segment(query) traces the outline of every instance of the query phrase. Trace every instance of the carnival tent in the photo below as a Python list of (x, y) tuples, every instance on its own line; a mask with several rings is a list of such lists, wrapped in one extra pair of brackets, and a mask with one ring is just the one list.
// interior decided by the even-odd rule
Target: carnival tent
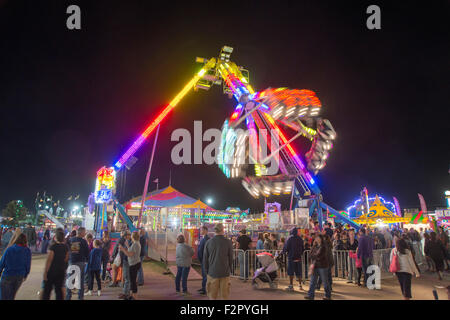
[(213, 211), (214, 209), (209, 206), (201, 201), (202, 200), (198, 200), (191, 204), (188, 204), (180, 205), (184, 208), (197, 208), (204, 209), (208, 211)]
[[(214, 210), (199, 200), (197, 200), (182, 193), (171, 186), (158, 190), (152, 192), (147, 195), (144, 205), (146, 206), (163, 207), (175, 207), (180, 206), (190, 208), (198, 208), (199, 205), (201, 209), (209, 209)], [(142, 197), (141, 196), (131, 199), (125, 204), (127, 208), (133, 207), (135, 205), (141, 206), (140, 205)]]
[(359, 224), (373, 224), (382, 223), (387, 224), (392, 223), (409, 222), (409, 219), (407, 218), (400, 217), (396, 215), (391, 211), (385, 207), (378, 196), (377, 194), (369, 210), (368, 214), (363, 214), (358, 218), (352, 220)]

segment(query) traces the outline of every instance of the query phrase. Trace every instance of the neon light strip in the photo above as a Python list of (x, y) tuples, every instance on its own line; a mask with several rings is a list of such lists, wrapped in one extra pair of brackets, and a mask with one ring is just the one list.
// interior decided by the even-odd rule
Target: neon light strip
[[(395, 210), (395, 205), (392, 203), (388, 201), (385, 201), (385, 199), (383, 197), (379, 196), (379, 199), (383, 201), (381, 202), (387, 207), (388, 204), (389, 206), (390, 204), (391, 208), (390, 210), (393, 212), (397, 210)], [(357, 199), (352, 206), (351, 206), (347, 208), (347, 212), (349, 212), (354, 208), (356, 208), (357, 204), (362, 201), (360, 200), (362, 199)], [(376, 197), (371, 197), (373, 198), (368, 198), (368, 201), (372, 201), (376, 199)]]
[(210, 59), (207, 63), (186, 85), (175, 97), (146, 129), (135, 141), (116, 163), (115, 166), (118, 169), (122, 167), (136, 152), (141, 146), (147, 138), (160, 123), (179, 102), (193, 87), (209, 68), (213, 66), (215, 62), (215, 59)]

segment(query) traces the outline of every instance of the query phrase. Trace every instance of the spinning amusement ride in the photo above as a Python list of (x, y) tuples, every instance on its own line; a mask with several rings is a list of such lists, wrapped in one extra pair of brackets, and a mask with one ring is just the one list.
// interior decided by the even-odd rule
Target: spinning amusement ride
[[(192, 89), (208, 90), (214, 85), (222, 85), (225, 94), (236, 99), (237, 104), (229, 119), (225, 120), (222, 130), (222, 139), (218, 154), (218, 165), (227, 177), (233, 179), (241, 179), (243, 187), (254, 197), (285, 194), (295, 195), (294, 209), (301, 199), (310, 199), (309, 215), (317, 214), (319, 225), (323, 225), (323, 209), (336, 216), (342, 221), (359, 230), (360, 226), (347, 217), (323, 202), (322, 194), (313, 177), (324, 167), (336, 135), (330, 121), (320, 117), (321, 103), (314, 91), (283, 88), (269, 88), (262, 91), (255, 91), (250, 84), (248, 71), (232, 62), (230, 58), (233, 48), (224, 45), (218, 58), (197, 58), (196, 62), (204, 64), (200, 70), (150, 124), (113, 166), (108, 168), (103, 167), (98, 171), (95, 198), (97, 205), (97, 233), (106, 227), (106, 203), (113, 201), (130, 228), (134, 229), (132, 222), (114, 196), (115, 190), (116, 173), (125, 168), (129, 169), (137, 160), (134, 155), (165, 118)], [(302, 156), (293, 149), (292, 142), (300, 136), (311, 141), (311, 148)], [(289, 137), (281, 127), (295, 133)]]

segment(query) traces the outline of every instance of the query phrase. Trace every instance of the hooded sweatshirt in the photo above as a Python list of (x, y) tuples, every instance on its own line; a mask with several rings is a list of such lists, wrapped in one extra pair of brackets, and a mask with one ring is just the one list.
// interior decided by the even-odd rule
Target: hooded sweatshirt
[(5, 250), (1, 259), (0, 264), (0, 274), (5, 277), (10, 276), (22, 276), (25, 278), (27, 277), (30, 271), (31, 263), (31, 251), (28, 247), (20, 245), (15, 244)]
[(287, 252), (289, 261), (290, 260), (301, 260), (303, 255), (304, 249), (303, 239), (299, 236), (298, 235), (298, 230), (297, 228), (293, 228), (290, 233), (291, 234), (289, 238), (287, 240), (282, 252), (283, 253)]

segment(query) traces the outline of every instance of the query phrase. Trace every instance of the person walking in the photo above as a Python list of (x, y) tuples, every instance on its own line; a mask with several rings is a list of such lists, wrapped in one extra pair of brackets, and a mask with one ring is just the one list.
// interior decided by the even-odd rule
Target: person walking
[(24, 228), (23, 232), (26, 236), (27, 237), (28, 245), (30, 249), (33, 247), (35, 248), (35, 251), (37, 251), (36, 246), (36, 238), (37, 238), (35, 229), (34, 228), (31, 223), (28, 223), (26, 228)]
[[(240, 236), (236, 239), (237, 245), (237, 249), (240, 249), (238, 253), (238, 258), (240, 270), (240, 280), (246, 281), (248, 279), (249, 273), (249, 265), (248, 261), (245, 261), (245, 255), (247, 250), (251, 249), (251, 245), (252, 241), (250, 237), (245, 233), (247, 233), (245, 229), (240, 230)], [(269, 239), (269, 240), (272, 244), (273, 247), (273, 242)]]
[(355, 264), (356, 262), (356, 258), (357, 257), (353, 258), (353, 254), (356, 254), (356, 251), (358, 247), (358, 241), (355, 236), (355, 232), (352, 228), (348, 233), (348, 239), (345, 250), (349, 251), (348, 258), (348, 267), (349, 265), (348, 279), (347, 283), (355, 283), (356, 281), (356, 268)]
[(130, 283), (129, 286), (131, 290), (131, 295), (129, 295), (124, 299), (129, 300), (137, 300), (138, 287), (137, 284), (137, 273), (141, 266), (141, 261), (140, 257), (141, 249), (140, 240), (140, 236), (138, 231), (133, 231), (131, 237), (132, 243), (130, 246), (129, 241), (124, 242), (126, 247), (119, 244), (119, 247), (122, 253), (128, 258), (123, 262), (127, 264), (129, 269), (128, 282)]
[(93, 249), (94, 245), (94, 238), (92, 234), (90, 233), (89, 233), (85, 236), (85, 240), (86, 240), (88, 244), (89, 252)]
[[(119, 253), (120, 257), (122, 269), (123, 287), (123, 292), (118, 297), (119, 299), (130, 300), (130, 265), (128, 259), (128, 255), (124, 252), (127, 250), (122, 250), (122, 248), (129, 248), (131, 245), (131, 235), (130, 231), (126, 230), (124, 232), (124, 238), (120, 239), (115, 248), (113, 254), (114, 258)], [(118, 253), (115, 252), (117, 249)]]
[(91, 296), (94, 284), (94, 276), (97, 282), (98, 292), (98, 296), (101, 296), (101, 279), (100, 275), (102, 264), (102, 259), (103, 251), (101, 247), (101, 241), (97, 239), (93, 241), (93, 249), (90, 251), (89, 258), (86, 268), (89, 274), (88, 291), (85, 295)]
[(429, 241), (425, 243), (425, 254), (431, 258), (434, 263), (436, 273), (438, 274), (438, 279), (442, 281), (442, 273), (444, 269), (444, 260), (446, 255), (445, 248), (443, 244), (437, 237), (436, 232), (431, 232)]
[(148, 241), (146, 237), (146, 232), (144, 228), (141, 228), (139, 232), (140, 237), (139, 242), (140, 240), (141, 249), (140, 256), (141, 266), (139, 270), (138, 271), (137, 280), (138, 286), (143, 286), (144, 284), (143, 262), (147, 254), (147, 253), (146, 249), (148, 244)]
[(421, 275), (413, 259), (412, 253), (404, 239), (398, 239), (395, 248), (391, 250), (390, 260), (391, 264), (395, 255), (397, 257), (398, 265), (399, 269), (395, 273), (398, 279), (403, 296), (406, 301), (412, 298), (411, 289), (411, 278), (414, 273), (418, 277)]
[(43, 238), (44, 231), (42, 227), (40, 227), (38, 232), (37, 235), (37, 243), (36, 247), (38, 251), (40, 249), (42, 248)]
[(30, 271), (31, 265), (31, 251), (27, 246), (27, 237), (22, 233), (17, 238), (12, 246), (11, 246), (5, 250), (0, 261), (0, 272), (1, 276), (0, 285), (0, 300), (14, 300), (17, 292), (22, 284), (26, 279)]
[(66, 275), (67, 266), (69, 258), (69, 248), (64, 242), (65, 240), (63, 232), (60, 231), (55, 234), (55, 242), (49, 248), (49, 250), (43, 276), (44, 288), (41, 300), (49, 300), (53, 289), (55, 292), (56, 300), (63, 300), (64, 298), (63, 292), (65, 275)]
[[(87, 242), (84, 238), (86, 233), (86, 229), (84, 227), (80, 227), (77, 231), (77, 236), (70, 239), (68, 244), (70, 252), (69, 259), (69, 270), (76, 269), (73, 271), (78, 270), (79, 278), (79, 282), (78, 299), (83, 301), (84, 297), (84, 276), (86, 263), (89, 257), (89, 250)], [(72, 288), (67, 288), (66, 293), (66, 300), (71, 300), (72, 296)], [(72, 274), (67, 274), (68, 279)]]
[(280, 250), (284, 250), (283, 249), (286, 243), (286, 239), (283, 237), (281, 237), (280, 240), (279, 244), (278, 242), (278, 248), (276, 249)]
[(104, 231), (103, 233), (102, 240), (102, 246), (101, 244), (102, 252), (102, 279), (104, 282), (106, 278), (107, 266), (110, 259), (111, 240), (108, 231)]
[(18, 239), (19, 235), (23, 233), (22, 229), (18, 227), (16, 227), (14, 232), (11, 238), (7, 247), (8, 248), (15, 244), (16, 240)]
[(315, 291), (318, 279), (320, 279), (324, 285), (325, 295), (324, 300), (331, 300), (331, 291), (329, 286), (328, 275), (328, 271), (329, 265), (327, 253), (327, 246), (325, 242), (324, 236), (321, 234), (317, 234), (314, 241), (310, 254), (310, 285), (309, 289), (308, 294), (304, 299), (310, 300), (314, 300)]
[(8, 246), (12, 237), (13, 237), (13, 233), (12, 228), (8, 228), (7, 230), (6, 227), (2, 236), (2, 253), (4, 253)]
[(271, 241), (270, 238), (269, 233), (265, 233), (264, 236), (264, 250), (275, 250), (273, 243), (272, 239)]
[(448, 271), (450, 271), (450, 251), (449, 238), (446, 232), (444, 231), (442, 227), (441, 227), (437, 236), (443, 245), (444, 249), (444, 263), (446, 266), (445, 270)]
[[(337, 258), (333, 253), (333, 244), (331, 240), (327, 234), (325, 233), (323, 236), (324, 244), (326, 248), (327, 257), (328, 263), (327, 277), (328, 281), (329, 290), (332, 291), (333, 278), (332, 277), (332, 269), (336, 262)], [(323, 281), (319, 278), (317, 282), (317, 287), (316, 285), (317, 290), (321, 290), (320, 289), (322, 282)], [(337, 270), (337, 265), (336, 263), (335, 273), (337, 276), (338, 268)], [(338, 233), (337, 236), (339, 236)]]
[(258, 232), (258, 239), (256, 245), (256, 250), (264, 250), (264, 234), (260, 232), (259, 234)]
[(198, 258), (201, 264), (202, 276), (202, 282), (201, 287), (202, 288), (197, 291), (201, 294), (204, 295), (206, 294), (206, 288), (207, 276), (205, 268), (203, 262), (203, 258), (204, 250), (206, 242), (210, 239), (208, 235), (208, 229), (206, 226), (202, 226), (200, 230), (200, 231), (202, 238), (198, 246), (197, 253)]
[(220, 298), (226, 300), (229, 296), (231, 288), (230, 275), (232, 269), (233, 253), (232, 242), (224, 237), (224, 228), (223, 224), (219, 223), (215, 225), (215, 236), (206, 242), (203, 257), (203, 262), (207, 276), (207, 280), (206, 289), (209, 299), (214, 300)]
[(273, 248), (275, 248), (272, 250), (276, 250), (278, 249), (278, 245), (277, 236), (275, 233), (271, 233), (270, 236), (270, 240), (271, 240), (273, 244)]
[(118, 287), (118, 280), (117, 282), (118, 274), (118, 270), (123, 264), (123, 260), (122, 258), (126, 256), (124, 254), (120, 252), (119, 244), (124, 245), (126, 241), (128, 231), (124, 229), (121, 233), (121, 236), (115, 246), (113, 250), (113, 252), (110, 261), (112, 265), (112, 281), (109, 286), (110, 287)]
[(50, 228), (48, 227), (47, 227), (43, 235), (43, 238), (41, 248), (41, 253), (43, 254), (47, 254), (47, 250), (50, 242), (51, 236), (50, 232)]
[(360, 237), (358, 243), (357, 258), (361, 258), (364, 277), (364, 285), (367, 286), (367, 280), (368, 278), (367, 269), (370, 264), (373, 257), (373, 239), (370, 237), (366, 235), (366, 229), (361, 227), (360, 232)]
[(295, 226), (290, 233), (291, 234), (282, 250), (282, 254), (287, 253), (288, 258), (287, 261), (287, 271), (289, 278), (290, 283), (287, 290), (294, 291), (293, 284), (294, 275), (296, 276), (299, 284), (299, 289), (303, 291), (302, 284), (302, 259), (304, 250), (304, 246), (302, 238), (298, 234), (299, 231)]
[(185, 243), (185, 237), (181, 234), (177, 236), (176, 256), (176, 260), (177, 272), (175, 280), (176, 293), (180, 294), (180, 281), (182, 285), (183, 294), (188, 296), (187, 286), (187, 282), (188, 276), (192, 262), (192, 257), (194, 254), (194, 250), (189, 245)]
[(385, 237), (386, 248), (392, 248), (393, 245), (392, 242), (393, 239), (390, 231), (386, 228), (385, 227), (382, 232), (384, 239)]

